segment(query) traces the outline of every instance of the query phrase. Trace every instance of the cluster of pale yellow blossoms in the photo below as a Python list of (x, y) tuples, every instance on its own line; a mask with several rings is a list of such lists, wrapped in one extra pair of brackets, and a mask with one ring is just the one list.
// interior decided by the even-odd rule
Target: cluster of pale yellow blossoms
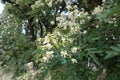
[[(95, 7), (95, 8), (92, 13), (94, 15), (101, 13), (104, 9), (103, 5), (105, 5), (106, 1), (107, 0), (102, 0), (103, 3), (102, 6), (99, 6)], [(117, 23), (115, 22), (117, 22), (115, 17), (113, 18), (109, 18), (109, 19), (104, 22), (106, 22), (110, 24), (114, 24), (114, 26), (119, 26), (115, 24)], [(96, 28), (100, 27), (98, 26), (97, 24)]]
[(102, 12), (104, 8), (102, 6), (98, 6), (96, 8), (95, 6), (94, 12), (93, 10), (92, 14), (97, 14)]
[(101, 13), (104, 9), (103, 5), (105, 4), (106, 0), (102, 0), (103, 3), (102, 6), (99, 6), (95, 7), (95, 8), (92, 13), (92, 14), (96, 14)]
[(32, 9), (41, 8), (39, 7), (47, 6), (52, 7), (54, 3), (56, 4), (62, 0), (44, 0), (46, 1), (41, 0), (37, 0), (34, 5), (31, 5)]
[(68, 55), (67, 51), (61, 51), (60, 53), (62, 57), (66, 58)]
[(110, 24), (114, 24), (114, 26), (119, 26), (115, 23), (117, 23), (117, 19), (116, 18), (112, 18), (107, 22)]
[(37, 0), (39, 1), (36, 1), (34, 5), (31, 5), (31, 8), (34, 9), (39, 8), (44, 6), (44, 2), (43, 4), (42, 0)]
[[(80, 31), (81, 29), (79, 25), (82, 24), (86, 23), (85, 22), (85, 21), (86, 20), (82, 19), (83, 17), (87, 17), (87, 19), (90, 19), (90, 17), (89, 17), (87, 12), (81, 11), (78, 10), (77, 6), (71, 7), (73, 6), (69, 5), (67, 7), (68, 12), (67, 13), (63, 12), (62, 12), (60, 16), (56, 17), (56, 21), (59, 21), (58, 27), (59, 27), (65, 30), (68, 29), (70, 29), (70, 31), (69, 35), (71, 36), (73, 34), (77, 34), (82, 32)], [(76, 19), (79, 17), (81, 17), (81, 21), (80, 19), (80, 22), (76, 22)], [(53, 23), (53, 22), (54, 21), (50, 22)]]
[(77, 53), (78, 48), (76, 47), (72, 47), (74, 48), (71, 48), (72, 53)]
[(43, 60), (42, 58), (43, 62), (46, 62), (54, 57), (54, 54), (53, 56), (54, 51), (46, 51), (46, 53), (43, 58)]
[(77, 60), (74, 58), (72, 58), (71, 61), (73, 63), (77, 63)]
[[(89, 17), (88, 16), (88, 13), (83, 11), (82, 13), (82, 11), (80, 12), (77, 7), (77, 6), (72, 7), (70, 4), (67, 4), (67, 7), (66, 7), (68, 11), (67, 12), (63, 12), (59, 15), (56, 17), (56, 21), (59, 22), (56, 29), (52, 32), (54, 33), (48, 34), (43, 38), (39, 38), (38, 41), (38, 42), (43, 45), (39, 45), (38, 48), (39, 49), (43, 50), (43, 55), (42, 55), (43, 57), (41, 61), (43, 62), (47, 62), (53, 58), (54, 56), (54, 55), (58, 54), (63, 58), (67, 58), (71, 59), (72, 64), (73, 63), (77, 63), (77, 60), (76, 59), (72, 57), (72, 55), (76, 55), (79, 52), (80, 48), (81, 47), (75, 46), (73, 44), (74, 42), (75, 37), (72, 37), (72, 35), (74, 35), (84, 33), (84, 34), (88, 32), (87, 31), (81, 32), (80, 29), (81, 31), (80, 24), (86, 23), (85, 22), (84, 18), (83, 20), (82, 18), (79, 23), (79, 21), (77, 21), (78, 18), (88, 17), (88, 20), (89, 19), (91, 18)], [(53, 21), (51, 21), (51, 24), (53, 25), (56, 23)], [(60, 51), (56, 51), (60, 53), (55, 53), (57, 52), (53, 50), (58, 50)], [(70, 45), (73, 45), (73, 46), (74, 47), (70, 47)], [(62, 32), (65, 31), (65, 33)], [(70, 49), (65, 49), (68, 48)]]
[(37, 76), (40, 72), (40, 70), (34, 70), (33, 66), (34, 66), (33, 62), (30, 62), (25, 65), (27, 72), (21, 76), (20, 77), (16, 77), (16, 80), (38, 80), (38, 76)]

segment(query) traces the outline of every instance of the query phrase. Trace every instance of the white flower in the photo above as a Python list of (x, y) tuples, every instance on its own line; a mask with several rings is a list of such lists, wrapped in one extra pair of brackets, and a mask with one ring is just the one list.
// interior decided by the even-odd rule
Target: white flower
[(35, 5), (31, 5), (31, 8), (34, 9), (35, 9)]
[(50, 42), (50, 38), (49, 40), (48, 36), (45, 36), (43, 44), (45, 44)]
[(68, 55), (67, 51), (61, 51), (61, 53), (60, 53), (62, 57), (66, 58), (67, 55), (68, 57)]
[(41, 0), (37, 0), (39, 1), (36, 1), (34, 5), (31, 5), (32, 9), (39, 8), (44, 6), (44, 2), (43, 4)]
[(67, 40), (64, 38), (60, 39), (64, 42)]
[(73, 42), (73, 39), (71, 38), (66, 39), (71, 43)]
[(46, 56), (48, 59), (52, 59), (54, 57), (53, 53), (55, 52), (53, 51), (48, 51), (46, 52)]
[(41, 38), (38, 38), (37, 41), (40, 42), (41, 42)]
[(102, 0), (103, 3), (107, 2), (105, 1), (107, 0)]
[(113, 18), (114, 21), (116, 21), (116, 18)]
[(99, 6), (97, 6), (96, 8), (95, 6), (94, 12), (93, 10), (92, 14), (96, 14), (102, 12), (103, 11), (103, 7)]
[(61, 18), (60, 17), (56, 17), (56, 21), (59, 21)]
[(109, 24), (113, 24), (115, 22), (112, 21), (108, 21)]
[(58, 45), (58, 41), (56, 39), (52, 39), (52, 41), (54, 45)]
[(74, 7), (74, 9), (78, 8), (76, 4)]
[(41, 6), (44, 6), (44, 3), (40, 3)]
[(51, 25), (54, 25), (56, 23), (53, 21), (51, 21)]
[(71, 60), (72, 63), (77, 63), (77, 60), (73, 58)]
[(33, 62), (30, 62), (26, 64), (26, 68), (29, 70), (33, 69)]
[(61, 36), (61, 33), (59, 32), (56, 33), (58, 34), (56, 35)]
[(72, 8), (72, 6), (71, 5), (67, 5), (67, 9), (70, 11)]
[(97, 25), (96, 28), (99, 28), (99, 25)]
[(43, 62), (47, 62), (48, 60), (48, 58), (44, 56), (43, 59), (42, 57)]
[(50, 7), (52, 7), (52, 1), (49, 1), (47, 5)]
[(89, 16), (87, 16), (87, 19), (90, 20), (92, 18)]
[(80, 20), (80, 24), (84, 24), (85, 22), (85, 20)]
[(53, 46), (49, 43), (47, 43), (44, 47), (48, 49), (51, 49)]
[(73, 12), (69, 12), (68, 17), (69, 19), (73, 20), (74, 18)]
[(83, 34), (86, 34), (88, 32), (85, 30), (84, 29)]
[(78, 49), (77, 47), (72, 47), (74, 48), (71, 48), (72, 53), (76, 53)]

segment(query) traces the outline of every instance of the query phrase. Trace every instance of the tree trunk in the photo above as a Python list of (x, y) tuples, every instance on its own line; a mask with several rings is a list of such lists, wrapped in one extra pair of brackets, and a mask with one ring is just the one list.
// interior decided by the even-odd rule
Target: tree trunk
[(34, 30), (35, 24), (33, 23), (33, 19), (35, 18), (31, 17), (33, 18), (28, 19), (28, 23), (27, 30), (28, 33), (27, 34), (30, 38), (31, 41), (35, 41), (36, 37)]
[(106, 75), (107, 74), (102, 72), (100, 75), (99, 74), (96, 80), (105, 80)]

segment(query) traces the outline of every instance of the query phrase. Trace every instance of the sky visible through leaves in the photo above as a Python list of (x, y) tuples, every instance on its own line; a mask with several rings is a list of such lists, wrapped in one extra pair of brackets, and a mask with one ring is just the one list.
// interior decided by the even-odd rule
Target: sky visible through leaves
[(1, 14), (4, 8), (4, 6), (0, 1), (0, 14)]

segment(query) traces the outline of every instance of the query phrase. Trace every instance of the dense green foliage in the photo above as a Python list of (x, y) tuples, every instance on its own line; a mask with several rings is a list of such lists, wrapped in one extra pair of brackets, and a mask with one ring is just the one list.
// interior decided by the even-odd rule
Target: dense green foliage
[(1, 65), (6, 70), (10, 69), (15, 74), (13, 79), (20, 80), (37, 80), (35, 79), (44, 80), (119, 80), (120, 78), (120, 23), (120, 1), (118, 0), (78, 0), (78, 2), (74, 2), (75, 0), (2, 0), (5, 5), (5, 9), (4, 10), (0, 17), (0, 57)]

